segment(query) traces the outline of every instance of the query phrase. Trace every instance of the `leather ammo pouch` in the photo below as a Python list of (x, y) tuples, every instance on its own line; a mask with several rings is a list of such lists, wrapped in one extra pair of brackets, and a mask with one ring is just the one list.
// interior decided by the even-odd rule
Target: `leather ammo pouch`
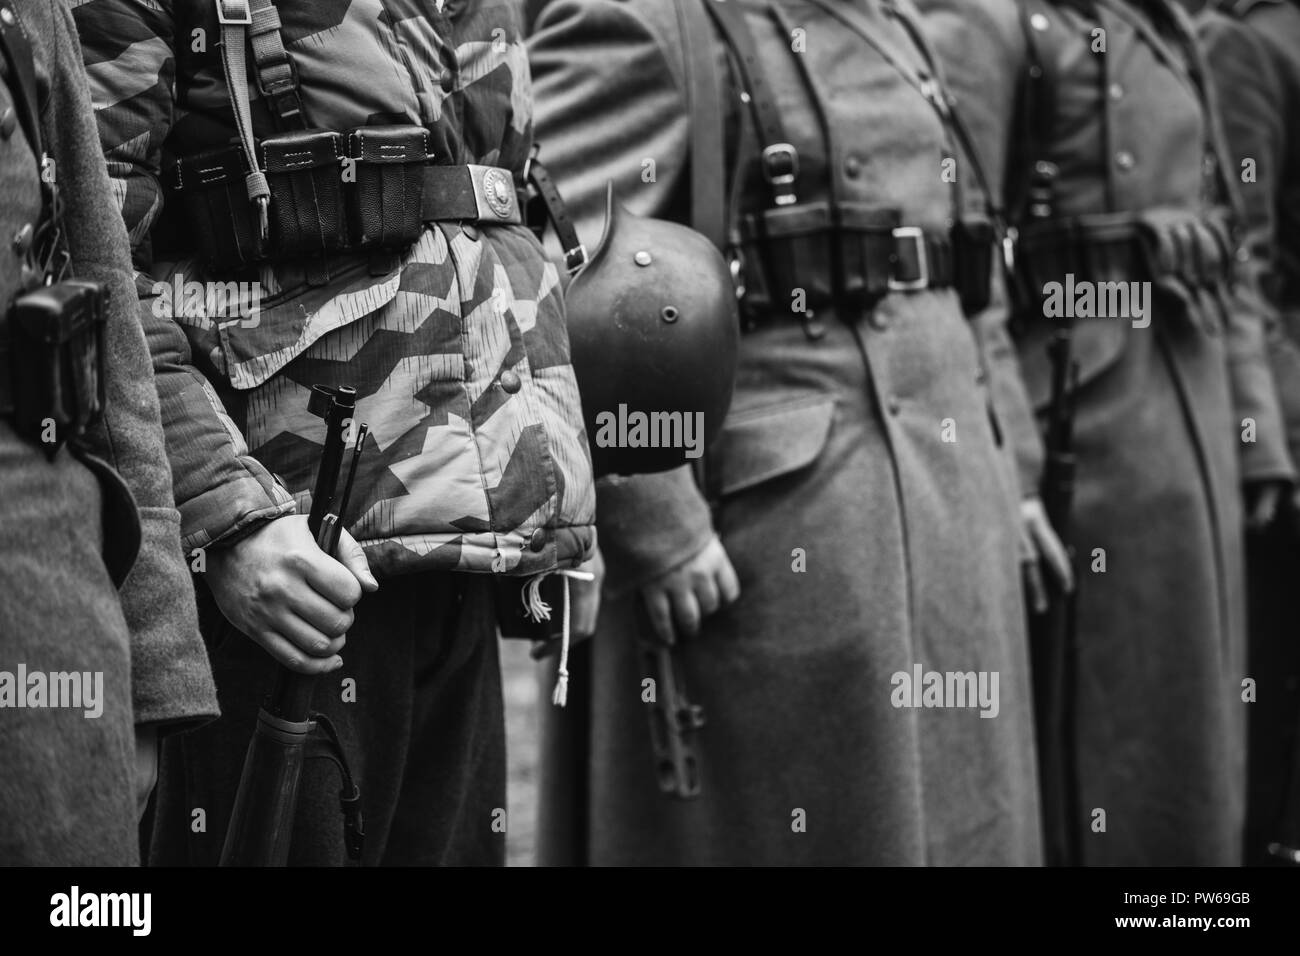
[[(95, 281), (67, 280), (20, 295), (14, 302), (9, 317), (14, 430), (25, 437), (50, 449), (51, 455), (66, 439), (77, 436), (101, 417), (106, 403), (103, 337), (108, 289)], [(42, 442), (46, 420), (54, 422), (56, 442)]]
[[(741, 246), (747, 267), (745, 281), (751, 292), (746, 297), (746, 307), (784, 311), (792, 307), (796, 290), (803, 290), (805, 308), (812, 309), (831, 303), (835, 295), (832, 250), (832, 219), (829, 203), (819, 202), (770, 209), (744, 216), (741, 221)], [(760, 283), (753, 267), (759, 265)]]
[(837, 207), (837, 251), (841, 298), (855, 305), (872, 306), (889, 290), (895, 246), (894, 229), (900, 225), (901, 216), (898, 210), (873, 207), (856, 203), (844, 203)]
[(171, 169), (170, 185), (180, 191), (183, 207), (197, 239), (199, 255), (209, 269), (219, 273), (237, 270), (258, 261), (263, 255), (252, 204), (248, 197), (246, 181), (247, 169), (241, 149), (234, 145), (197, 154), (178, 160)]
[(1152, 280), (1175, 278), (1193, 288), (1230, 283), (1234, 277), (1236, 243), (1226, 214), (1217, 209), (1203, 215), (1185, 210), (1153, 209), (1139, 214), (1136, 220), (1137, 232), (1145, 261)]
[(334, 131), (311, 130), (284, 134), (263, 140), (259, 145), (270, 194), (270, 229), (271, 245), (276, 259), (320, 257), (347, 248), (348, 236), (342, 189), (342, 137)]
[(349, 134), (348, 155), (356, 161), (356, 182), (348, 191), (348, 212), (354, 242), (362, 246), (392, 249), (404, 248), (415, 242), (422, 232), (422, 207), (424, 188), (424, 169), (427, 163), (427, 129), (416, 125), (357, 128)]
[(963, 311), (970, 317), (986, 309), (991, 299), (991, 279), (996, 238), (992, 223), (986, 218), (967, 216), (957, 221), (951, 231), (953, 258), (953, 283), (959, 295)]

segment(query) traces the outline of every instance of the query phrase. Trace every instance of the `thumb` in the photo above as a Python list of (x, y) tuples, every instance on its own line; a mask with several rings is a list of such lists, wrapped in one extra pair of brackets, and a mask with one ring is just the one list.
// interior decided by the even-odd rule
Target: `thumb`
[(341, 563), (350, 571), (361, 585), (364, 592), (370, 593), (376, 591), (379, 585), (369, 568), (363, 549), (347, 531), (342, 531), (335, 557)]

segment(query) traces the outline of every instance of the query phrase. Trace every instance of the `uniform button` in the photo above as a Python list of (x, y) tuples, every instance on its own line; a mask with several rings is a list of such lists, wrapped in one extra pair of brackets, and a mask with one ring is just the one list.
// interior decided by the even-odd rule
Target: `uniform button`
[(546, 534), (543, 528), (536, 528), (529, 541), (529, 547), (532, 552), (540, 552), (544, 549), (546, 542)]
[(16, 113), (12, 107), (7, 107), (0, 116), (0, 138), (8, 141), (17, 125)]
[(875, 328), (879, 330), (885, 330), (889, 323), (888, 318), (883, 309), (876, 307), (871, 312), (868, 318), (869, 323)]
[(440, 86), (444, 93), (449, 93), (453, 91), (455, 84), (455, 79), (452, 71), (448, 68), (444, 68), (441, 72), (439, 78)]
[(5, 26), (13, 26), (15, 22), (15, 18), (12, 12), (8, 8), (0, 9), (0, 21), (2, 21)]
[(1030, 17), (1030, 24), (1033, 29), (1040, 32), (1047, 31), (1049, 22), (1046, 16), (1040, 13), (1036, 13)]
[(901, 409), (901, 401), (897, 396), (891, 394), (887, 400), (887, 406), (888, 412), (892, 415), (897, 416)]
[(18, 229), (13, 238), (13, 247), (16, 253), (20, 255), (26, 255), (32, 245), (33, 227), (31, 224), (27, 224)]
[(479, 238), (479, 231), (474, 225), (466, 223), (462, 227), (462, 231), (466, 238), (472, 241), (477, 241)]
[(856, 178), (860, 175), (862, 168), (862, 162), (858, 157), (850, 155), (846, 159), (844, 165), (844, 170), (846, 175), (851, 178)]
[(522, 383), (519, 375), (512, 370), (505, 370), (500, 377), (500, 384), (502, 389), (507, 393), (512, 394), (516, 393), (520, 390)]
[(1110, 99), (1115, 100), (1119, 100), (1123, 98), (1124, 94), (1124, 88), (1120, 83), (1116, 82), (1109, 85), (1108, 91)]
[(1126, 170), (1132, 169), (1135, 165), (1136, 161), (1134, 156), (1130, 151), (1122, 150), (1116, 153), (1115, 158), (1116, 165), (1121, 169)]

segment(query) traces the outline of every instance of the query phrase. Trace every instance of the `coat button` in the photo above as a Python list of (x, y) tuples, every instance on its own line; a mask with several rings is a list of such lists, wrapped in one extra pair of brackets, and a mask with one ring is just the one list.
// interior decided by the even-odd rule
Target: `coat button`
[(1121, 169), (1126, 170), (1131, 170), (1135, 165), (1136, 161), (1134, 156), (1130, 151), (1122, 150), (1116, 153), (1115, 158), (1116, 165)]
[(444, 93), (448, 93), (452, 92), (455, 86), (455, 80), (454, 75), (449, 68), (444, 68), (441, 72), (439, 78), (439, 84)]
[(533, 533), (530, 539), (529, 544), (530, 550), (536, 553), (542, 551), (546, 544), (547, 535), (544, 529), (539, 527)]
[(17, 122), (15, 111), (12, 107), (7, 107), (0, 116), (0, 139), (8, 140), (16, 128)]
[(888, 396), (886, 404), (889, 414), (896, 416), (898, 415), (901, 409), (901, 401), (897, 396), (892, 394)]
[(1117, 101), (1123, 98), (1124, 94), (1124, 88), (1120, 83), (1114, 82), (1109, 85), (1108, 92), (1110, 99)]
[(500, 377), (500, 384), (502, 389), (507, 393), (512, 394), (516, 393), (520, 390), (522, 383), (519, 375), (512, 370), (505, 370)]
[(466, 223), (462, 225), (462, 232), (466, 238), (472, 241), (477, 241), (479, 238), (479, 230), (472, 224)]
[(1034, 13), (1030, 19), (1030, 24), (1033, 29), (1039, 32), (1047, 31), (1049, 22), (1046, 16), (1040, 13)]
[(862, 168), (862, 162), (857, 156), (849, 155), (844, 162), (844, 171), (847, 176), (851, 178), (856, 178), (860, 175)]

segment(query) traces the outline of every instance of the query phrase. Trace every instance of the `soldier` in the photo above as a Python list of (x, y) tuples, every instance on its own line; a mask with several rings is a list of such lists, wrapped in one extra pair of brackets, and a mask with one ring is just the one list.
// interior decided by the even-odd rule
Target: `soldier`
[[(29, 865), (137, 865), (137, 819), (155, 779), (157, 737), (217, 715), (217, 704), (183, 560), (148, 352), (135, 310), (126, 235), (113, 208), (71, 16), (61, 4), (23, 4), (21, 14), (6, 0), (0, 11), (0, 228), (13, 239), (0, 261), (0, 585), (0, 863)], [(39, 373), (57, 365), (70, 375), (59, 380)]]
[[(159, 863), (216, 862), (255, 714), (278, 662), (302, 673), (330, 673), (315, 697), (356, 762), (367, 830), (363, 864), (491, 864), (504, 860), (504, 736), (493, 577), (530, 578), (583, 563), (594, 550), (594, 493), (555, 269), (520, 220), (516, 195), (531, 142), (531, 92), (516, 12), (510, 3), (420, 1), (405, 4), (92, 0), (76, 10), (106, 154), (140, 269), (186, 549), (204, 557), (198, 583), (225, 720), (166, 751), (151, 856)], [(370, 427), (337, 561), (316, 549), (303, 517), (323, 429), (306, 408), (314, 384), (357, 388), (356, 420)], [(333, 769), (315, 760), (306, 771), (290, 862), (326, 864), (346, 861)], [(198, 308), (166, 299), (190, 280), (232, 298), (237, 311), (209, 294)]]
[[(992, 248), (983, 193), (950, 181), (959, 146), (908, 3), (828, 0), (627, 0), (553, 0), (538, 8), (529, 43), (541, 152), (589, 249), (599, 240), (606, 180), (633, 212), (714, 226), (740, 281), (744, 319), (736, 394), (720, 439), (707, 457), (704, 492), (686, 470), (599, 483), (601, 538), (612, 587), (592, 654), (590, 752), (567, 787), (590, 798), (589, 816), (569, 846), (546, 846), (542, 862), (577, 859), (596, 864), (1036, 864), (1040, 853), (1023, 607), (1018, 574), (1018, 499), (1000, 428), (1033, 428), (1003, 327), (982, 329), (989, 373), (959, 299), (978, 311), (988, 293)], [(635, 600), (643, 603), (658, 640), (676, 643), (681, 675), (705, 722), (696, 739), (699, 796), (678, 802), (660, 794), (647, 728), (646, 675), (636, 649)], [(998, 702), (983, 711), (936, 696), (923, 708), (920, 682), (933, 673), (996, 680)], [(564, 825), (559, 786), (542, 794), (542, 834)], [(1029, 501), (1037, 533), (1048, 536), (1037, 501)]]
[[(1227, 0), (1219, 5), (1224, 15), (1207, 14), (1199, 22), (1206, 42), (1211, 69), (1220, 88), (1232, 91), (1232, 107), (1223, 113), (1229, 168), (1239, 181), (1245, 217), (1244, 237), (1252, 269), (1271, 308), (1280, 314), (1279, 333), (1270, 339), (1268, 354), (1287, 425), (1287, 438), (1293, 461), (1300, 455), (1300, 167), (1300, 137), (1293, 120), (1300, 114), (1300, 6), (1290, 0)], [(1278, 521), (1247, 539), (1250, 595), (1250, 675), (1258, 681), (1258, 698), (1250, 710), (1249, 782), (1245, 852), (1248, 865), (1270, 861), (1269, 846), (1290, 834), (1290, 846), (1300, 826), (1294, 806), (1286, 807), (1289, 778), (1292, 802), (1300, 785), (1295, 755), (1300, 716), (1300, 652), (1292, 625), (1292, 589), (1300, 571), (1300, 502), (1293, 497)]]
[[(1048, 341), (1069, 328), (1076, 371), (1073, 428), (1077, 473), (1071, 522), (1078, 561), (1077, 654), (1066, 685), (1075, 732), (1066, 737), (1076, 779), (1063, 828), (1085, 864), (1226, 865), (1239, 863), (1244, 804), (1245, 683), (1242, 487), (1248, 513), (1264, 521), (1293, 474), (1263, 348), (1264, 313), (1237, 267), (1214, 97), (1188, 15), (1173, 3), (1088, 0), (1081, 2), (926, 0), (925, 8), (962, 111), (969, 112), (994, 180), (1007, 182), (1006, 210), (1019, 235), (1015, 254), (1018, 349), (1030, 397), (1040, 415), (1052, 411)], [(1043, 449), (1029, 442), (1019, 452), (1024, 486), (1040, 481)]]

